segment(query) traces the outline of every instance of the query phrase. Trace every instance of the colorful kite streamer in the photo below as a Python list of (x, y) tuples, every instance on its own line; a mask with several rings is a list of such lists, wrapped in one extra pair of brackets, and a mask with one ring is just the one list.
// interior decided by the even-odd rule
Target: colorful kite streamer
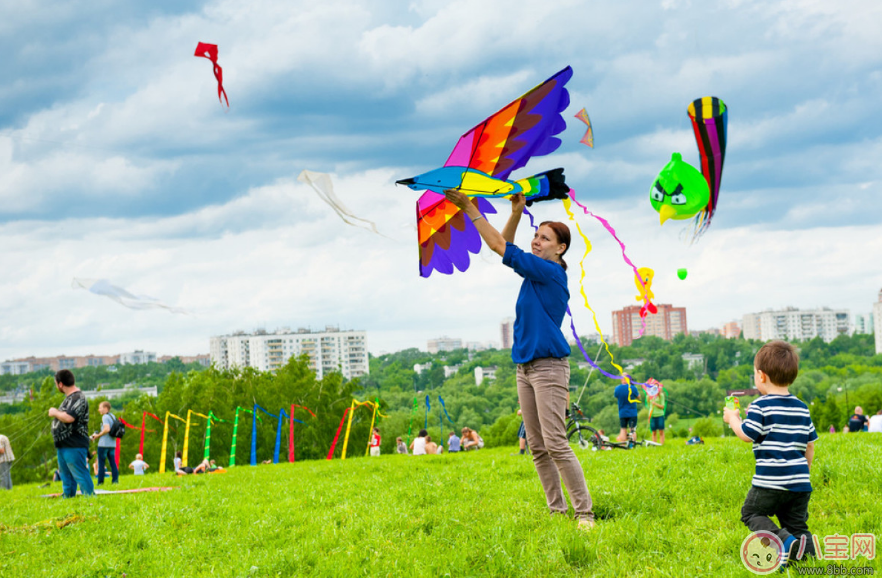
[(726, 149), (728, 110), (724, 102), (720, 98), (707, 96), (697, 99), (690, 104), (687, 111), (692, 123), (701, 160), (701, 171), (707, 181), (710, 191), (710, 198), (706, 207), (696, 215), (694, 222), (693, 240), (697, 240), (709, 227), (717, 206)]
[(206, 58), (213, 63), (213, 72), (218, 84), (218, 96), (219, 100), (223, 106), (222, 96), (225, 102), (229, 110), (229, 102), (225, 91), (223, 87), (223, 76), (222, 69), (218, 63), (218, 45), (199, 42), (193, 56)]

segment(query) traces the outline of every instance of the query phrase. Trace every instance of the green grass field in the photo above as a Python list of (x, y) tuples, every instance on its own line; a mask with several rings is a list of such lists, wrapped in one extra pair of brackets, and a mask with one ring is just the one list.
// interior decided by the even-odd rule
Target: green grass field
[[(581, 532), (570, 518), (548, 516), (539, 482), (529, 458), (513, 455), (514, 448), (483, 450), (477, 453), (421, 457), (389, 456), (252, 467), (239, 466), (224, 475), (178, 477), (171, 475), (123, 476), (119, 487), (178, 486), (176, 491), (73, 499), (41, 499), (40, 494), (60, 491), (60, 482), (47, 489), (22, 485), (0, 496), (0, 575), (65, 577), (258, 576), (751, 576), (739, 561), (739, 547), (748, 533), (739, 520), (740, 507), (750, 484), (754, 461), (748, 444), (730, 438), (709, 440), (706, 446), (685, 446), (679, 438), (660, 448), (593, 452), (576, 449), (585, 470), (599, 523), (591, 532)], [(816, 535), (879, 533), (882, 516), (882, 435), (821, 435), (811, 476), (815, 490), (810, 507), (810, 527)], [(860, 558), (843, 564), (882, 571), (878, 562)]]

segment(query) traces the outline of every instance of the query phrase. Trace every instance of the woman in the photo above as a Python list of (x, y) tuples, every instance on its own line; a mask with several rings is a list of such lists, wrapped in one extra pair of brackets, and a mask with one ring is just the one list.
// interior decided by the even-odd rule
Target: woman
[(428, 435), (426, 429), (421, 429), (418, 435), (411, 443), (409, 447), (412, 451), (412, 455), (426, 455), (426, 438)]
[(513, 244), (526, 199), (520, 194), (511, 197), (512, 213), (501, 233), (491, 226), (468, 197), (456, 190), (447, 190), (445, 196), (470, 218), (488, 247), (503, 258), (503, 264), (515, 270), (523, 279), (517, 302), (512, 357), (517, 366), (517, 387), (528, 443), (533, 453), (533, 459), (551, 513), (567, 514), (567, 506), (560, 480), (566, 485), (580, 527), (588, 529), (594, 526), (594, 515), (582, 468), (566, 438), (565, 417), (568, 396), (570, 348), (560, 329), (569, 298), (565, 263), (562, 258), (570, 243), (570, 233), (566, 225), (558, 222), (542, 222), (531, 243), (531, 253), (526, 253)]

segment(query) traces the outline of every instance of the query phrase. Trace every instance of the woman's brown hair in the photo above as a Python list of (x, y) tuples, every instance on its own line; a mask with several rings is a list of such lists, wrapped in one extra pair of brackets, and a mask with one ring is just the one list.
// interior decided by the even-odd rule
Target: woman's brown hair
[(567, 245), (566, 247), (559, 257), (562, 266), (565, 271), (567, 270), (567, 265), (562, 258), (569, 248), (571, 241), (571, 236), (570, 231), (567, 225), (561, 222), (549, 221), (541, 222), (539, 226), (547, 226), (553, 230), (555, 234), (558, 243)]

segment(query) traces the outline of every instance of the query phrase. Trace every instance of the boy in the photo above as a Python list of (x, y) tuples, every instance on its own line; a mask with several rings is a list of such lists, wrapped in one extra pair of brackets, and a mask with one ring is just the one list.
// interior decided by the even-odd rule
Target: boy
[[(814, 442), (818, 437), (806, 405), (790, 393), (788, 388), (798, 375), (798, 354), (791, 344), (781, 341), (770, 341), (756, 353), (754, 364), (754, 384), (763, 395), (752, 403), (743, 422), (737, 409), (724, 410), (724, 419), (741, 440), (752, 443), (756, 461), (756, 472), (742, 510), (742, 522), (753, 532), (764, 530), (775, 534), (783, 541), (782, 564), (798, 559), (799, 550), (804, 548), (807, 555), (815, 555), (812, 539), (807, 526), (808, 513), (807, 509), (812, 489), (809, 472), (814, 453)], [(777, 516), (781, 529), (770, 519)]]

